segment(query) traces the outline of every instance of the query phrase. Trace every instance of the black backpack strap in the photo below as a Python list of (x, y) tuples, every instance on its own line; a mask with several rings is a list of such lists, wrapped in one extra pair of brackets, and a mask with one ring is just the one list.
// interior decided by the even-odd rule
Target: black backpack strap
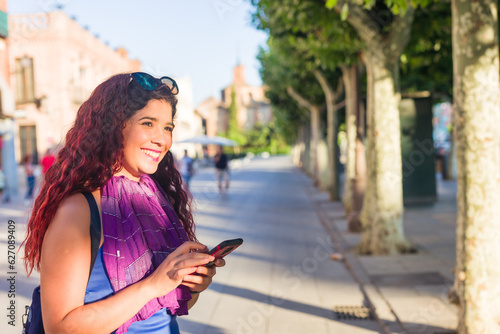
[(96, 260), (100, 244), (101, 238), (101, 221), (99, 211), (94, 196), (89, 192), (84, 192), (82, 193), (87, 200), (89, 204), (91, 215), (90, 233), (91, 241), (91, 262), (89, 274), (89, 278)]

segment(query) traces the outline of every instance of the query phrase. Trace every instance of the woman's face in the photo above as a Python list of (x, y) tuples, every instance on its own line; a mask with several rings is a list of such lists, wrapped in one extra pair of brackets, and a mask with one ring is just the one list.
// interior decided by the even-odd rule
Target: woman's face
[(123, 133), (123, 137), (124, 155), (122, 169), (115, 175), (124, 175), (133, 180), (138, 180), (142, 174), (152, 174), (157, 171), (158, 165), (172, 145), (172, 133), (174, 126), (172, 116), (172, 107), (168, 102), (161, 100), (150, 100), (144, 108), (136, 112), (126, 123)]

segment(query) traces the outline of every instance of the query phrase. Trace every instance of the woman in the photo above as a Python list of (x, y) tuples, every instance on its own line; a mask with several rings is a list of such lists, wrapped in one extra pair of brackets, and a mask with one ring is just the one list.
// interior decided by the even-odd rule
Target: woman
[[(49, 333), (124, 333), (179, 333), (174, 314), (183, 315), (197, 301), (198, 293), (206, 289), (215, 274), (215, 269), (202, 266), (214, 258), (206, 253), (207, 248), (196, 241), (189, 196), (182, 188), (182, 180), (173, 163), (173, 156), (169, 151), (172, 141), (178, 89), (175, 81), (167, 77), (157, 79), (145, 73), (133, 73), (113, 76), (97, 87), (90, 97), (79, 109), (74, 126), (68, 132), (65, 145), (60, 151), (54, 164), (47, 172), (29, 220), (25, 245), (25, 264), (29, 274), (33, 269), (40, 270), (42, 315), (45, 331)], [(101, 246), (89, 279), (90, 255), (90, 210), (83, 191), (91, 192), (97, 203), (102, 219)], [(217, 260), (216, 266), (224, 266), (224, 260)]]

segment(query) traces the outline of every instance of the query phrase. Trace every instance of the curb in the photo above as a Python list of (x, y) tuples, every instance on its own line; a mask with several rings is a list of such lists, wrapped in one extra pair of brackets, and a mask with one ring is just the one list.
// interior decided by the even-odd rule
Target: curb
[[(382, 294), (378, 286), (372, 282), (356, 255), (345, 250), (347, 244), (341, 233), (334, 224), (329, 224), (321, 208), (317, 204), (312, 195), (310, 185), (303, 182), (308, 196), (315, 212), (325, 230), (332, 239), (335, 246), (343, 256), (341, 260), (357, 284), (365, 299), (367, 306), (372, 313), (374, 318), (380, 326), (384, 334), (391, 334), (395, 331), (399, 333), (409, 333), (389, 303)], [(378, 314), (377, 309), (385, 309), (384, 315), (393, 318), (394, 324), (389, 325), (393, 328), (389, 329), (387, 324)], [(363, 276), (364, 280), (359, 277)]]

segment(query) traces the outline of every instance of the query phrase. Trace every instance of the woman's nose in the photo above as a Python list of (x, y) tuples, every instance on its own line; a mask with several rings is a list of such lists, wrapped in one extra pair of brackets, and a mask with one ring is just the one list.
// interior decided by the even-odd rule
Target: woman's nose
[(152, 139), (152, 142), (157, 144), (160, 146), (165, 146), (168, 144), (171, 134), (171, 133), (161, 128), (160, 127), (158, 131), (156, 131), (155, 135)]

